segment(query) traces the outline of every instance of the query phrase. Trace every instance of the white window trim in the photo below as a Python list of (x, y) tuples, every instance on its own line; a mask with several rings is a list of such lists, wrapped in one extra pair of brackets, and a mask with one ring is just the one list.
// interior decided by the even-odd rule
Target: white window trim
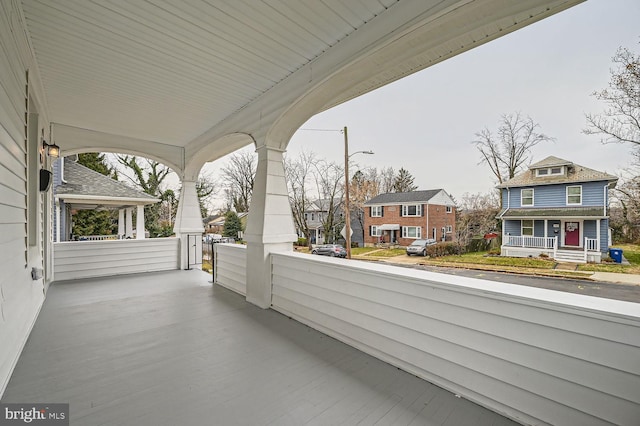
[(452, 213), (453, 211), (453, 207), (451, 206), (446, 206), (446, 213)]
[[(421, 237), (421, 227), (419, 226), (403, 226), (402, 229), (402, 238), (413, 239), (420, 239)], [(408, 229), (411, 228), (416, 229), (416, 236), (408, 236)]]
[[(521, 197), (520, 204), (521, 207), (533, 207), (535, 204), (535, 192), (534, 188), (522, 188), (520, 192)], [(531, 204), (524, 205), (523, 201), (524, 197), (523, 196), (523, 192), (530, 190), (531, 192)]]
[(446, 233), (452, 233), (452, 225), (447, 225), (446, 228)]
[[(582, 189), (582, 185), (570, 185), (566, 187), (566, 204), (569, 205), (582, 205), (583, 193)], [(570, 195), (569, 192), (569, 188), (580, 188), (580, 195), (579, 193), (580, 198), (580, 202), (578, 203), (571, 203), (569, 202), (569, 198), (570, 196), (574, 197), (578, 196), (576, 194)]]
[[(402, 216), (403, 217), (418, 217), (422, 216), (422, 205), (420, 204), (405, 204), (407, 205), (402, 205), (402, 210), (401, 208)], [(408, 214), (408, 208), (413, 206), (417, 207), (416, 208), (416, 215)]]
[(375, 237), (379, 237), (383, 234), (380, 233), (382, 232), (378, 230), (378, 226), (376, 225), (371, 225), (370, 232), (370, 236)]
[(382, 206), (371, 206), (371, 217), (382, 217)]
[[(535, 222), (536, 221), (527, 219), (528, 220), (522, 220), (520, 221), (521, 225), (520, 235), (523, 236), (534, 236), (535, 232)], [(524, 222), (527, 221), (531, 221), (531, 225), (530, 227), (528, 226), (526, 227), (527, 229), (530, 228), (531, 230), (531, 234), (529, 235), (530, 234), (525, 235), (524, 232), (525, 226), (524, 228)]]

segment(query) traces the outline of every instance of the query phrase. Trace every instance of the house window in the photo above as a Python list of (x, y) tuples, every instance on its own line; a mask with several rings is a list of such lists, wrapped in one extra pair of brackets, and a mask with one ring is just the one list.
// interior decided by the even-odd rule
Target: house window
[(422, 213), (421, 210), (422, 205), (418, 204), (419, 205), (403, 205), (402, 208), (402, 216), (415, 216), (413, 217), (421, 216)]
[(314, 213), (311, 213), (311, 221), (314, 221), (315, 220), (315, 216)]
[(452, 213), (453, 209), (452, 206), (446, 206), (446, 213)]
[(417, 239), (421, 238), (421, 227), (411, 226), (403, 226), (402, 229), (402, 237), (405, 238)]
[(536, 176), (540, 177), (541, 176), (547, 176), (560, 175), (564, 174), (564, 167), (562, 166), (558, 166), (560, 167), (556, 167), (546, 168), (536, 169)]
[(582, 186), (578, 185), (576, 186), (568, 186), (566, 191), (567, 195), (567, 204), (570, 205), (581, 205), (582, 203)]
[(376, 226), (370, 226), (370, 236), (377, 237), (378, 237), (382, 235), (382, 231), (378, 230), (378, 227)]
[(383, 216), (383, 212), (382, 211), (383, 207), (381, 206), (372, 206), (371, 209), (371, 217), (381, 217)]
[(521, 206), (533, 206), (534, 204), (534, 189), (522, 189), (521, 192)]
[(521, 223), (521, 235), (524, 236), (533, 236), (534, 234), (534, 221), (532, 220), (522, 220)]
[(448, 233), (452, 233), (452, 226), (450, 225), (449, 224), (446, 228), (446, 232)]

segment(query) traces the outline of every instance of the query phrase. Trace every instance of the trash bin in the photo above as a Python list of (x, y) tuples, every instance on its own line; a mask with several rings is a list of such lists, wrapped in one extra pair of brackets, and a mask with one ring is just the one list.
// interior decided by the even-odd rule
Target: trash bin
[(612, 259), (617, 263), (622, 263), (622, 256), (623, 250), (621, 249), (616, 248), (612, 248), (609, 250), (609, 254)]

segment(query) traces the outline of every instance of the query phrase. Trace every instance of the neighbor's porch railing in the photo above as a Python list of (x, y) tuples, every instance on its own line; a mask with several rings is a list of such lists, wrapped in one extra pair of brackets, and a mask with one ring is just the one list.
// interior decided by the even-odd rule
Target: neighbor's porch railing
[(98, 241), (111, 240), (115, 240), (119, 239), (117, 235), (90, 235), (88, 236), (80, 236), (78, 237), (78, 241)]
[(524, 236), (520, 236), (506, 235), (506, 243), (505, 245), (519, 247), (535, 248), (546, 249), (557, 249), (557, 237), (546, 237)]

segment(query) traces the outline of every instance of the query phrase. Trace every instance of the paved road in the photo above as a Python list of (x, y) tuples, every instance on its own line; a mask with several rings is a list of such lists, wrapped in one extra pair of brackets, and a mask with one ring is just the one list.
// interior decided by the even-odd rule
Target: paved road
[(546, 277), (539, 277), (498, 272), (462, 269), (463, 268), (451, 268), (432, 266), (400, 264), (395, 265), (412, 268), (468, 277), (479, 278), (494, 281), (549, 289), (574, 293), (592, 296), (640, 303), (640, 286), (634, 285), (617, 284), (587, 280), (581, 280), (564, 278)]

